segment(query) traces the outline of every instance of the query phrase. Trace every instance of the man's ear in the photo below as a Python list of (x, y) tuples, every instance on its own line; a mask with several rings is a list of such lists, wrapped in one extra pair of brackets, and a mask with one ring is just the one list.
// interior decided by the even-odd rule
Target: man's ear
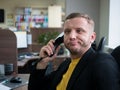
[(91, 36), (91, 43), (93, 43), (95, 41), (96, 37), (96, 33), (94, 31)]

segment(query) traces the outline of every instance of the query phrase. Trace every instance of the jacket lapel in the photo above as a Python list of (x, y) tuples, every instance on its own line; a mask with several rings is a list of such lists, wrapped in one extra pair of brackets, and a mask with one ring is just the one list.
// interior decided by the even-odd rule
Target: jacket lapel
[[(67, 86), (67, 90), (70, 90), (74, 84), (78, 76), (80, 76), (81, 73), (81, 74), (85, 67), (88, 65), (88, 61), (91, 61), (90, 58), (92, 58), (92, 55), (93, 55), (93, 50), (92, 49), (90, 49), (84, 54), (84, 56), (81, 58), (80, 62), (77, 64), (77, 66), (75, 67), (75, 70), (73, 71), (73, 74), (72, 74)], [(89, 60), (88, 60), (89, 59)]]

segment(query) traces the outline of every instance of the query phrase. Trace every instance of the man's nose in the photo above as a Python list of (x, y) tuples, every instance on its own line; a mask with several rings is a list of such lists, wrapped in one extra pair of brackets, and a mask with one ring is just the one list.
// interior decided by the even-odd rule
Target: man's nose
[(70, 33), (70, 37), (71, 39), (75, 39), (76, 37), (76, 33), (74, 31)]

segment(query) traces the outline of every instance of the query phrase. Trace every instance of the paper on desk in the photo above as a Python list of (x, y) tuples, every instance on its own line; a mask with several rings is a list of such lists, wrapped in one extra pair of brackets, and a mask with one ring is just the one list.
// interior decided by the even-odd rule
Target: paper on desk
[(11, 88), (6, 86), (1, 83), (0, 84), (0, 90), (11, 90)]

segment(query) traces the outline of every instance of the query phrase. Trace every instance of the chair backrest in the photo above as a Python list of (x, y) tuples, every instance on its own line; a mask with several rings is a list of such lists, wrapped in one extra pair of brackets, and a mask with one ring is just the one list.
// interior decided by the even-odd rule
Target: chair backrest
[(13, 64), (13, 72), (18, 73), (17, 62), (17, 48), (16, 37), (14, 33), (14, 32), (11, 31), (6, 29), (0, 29), (0, 64)]
[(111, 53), (112, 56), (114, 57), (120, 67), (120, 46), (118, 46), (114, 49), (113, 50)]
[(106, 41), (106, 37), (102, 37), (100, 41), (96, 50), (98, 51), (102, 51), (103, 53), (105, 45)]

